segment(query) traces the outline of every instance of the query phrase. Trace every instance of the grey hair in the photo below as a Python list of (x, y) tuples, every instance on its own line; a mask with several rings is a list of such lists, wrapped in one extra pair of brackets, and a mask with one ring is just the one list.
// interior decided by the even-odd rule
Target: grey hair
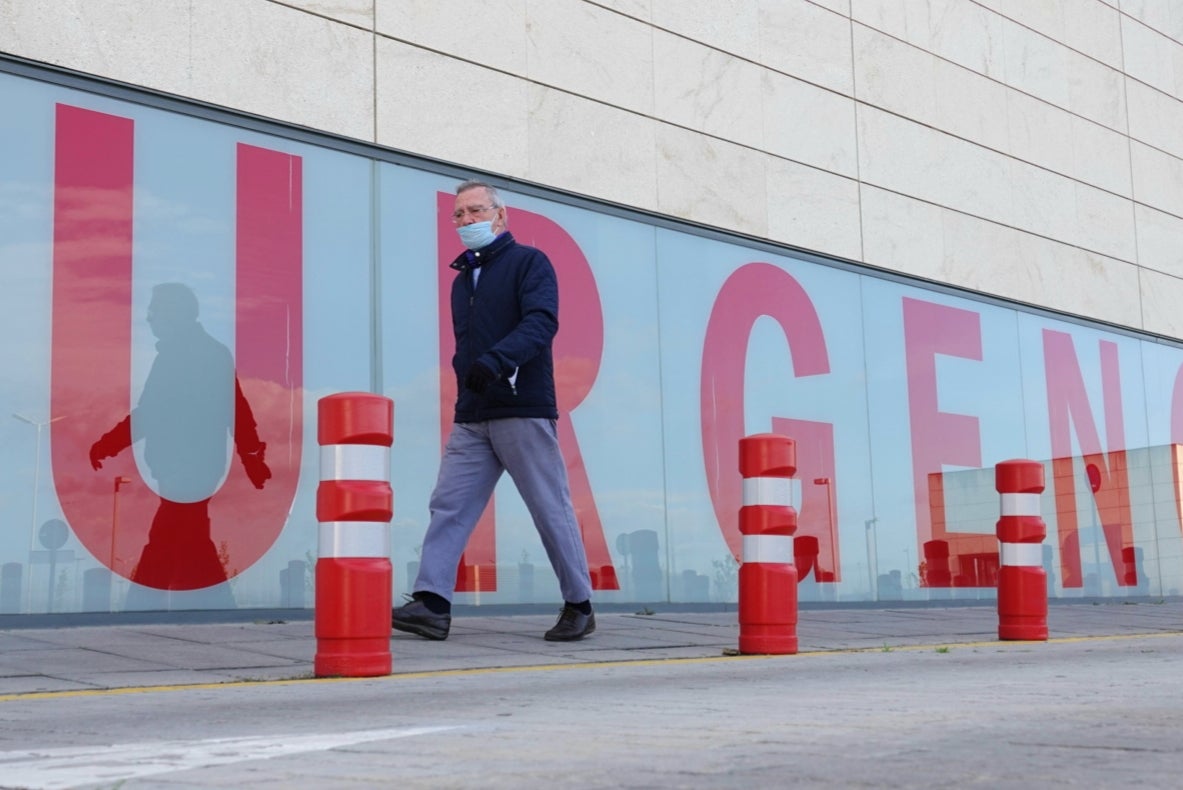
[(474, 188), (482, 188), (486, 190), (492, 203), (492, 206), (496, 208), (502, 207), (504, 204), (498, 191), (494, 186), (484, 181), (474, 179), (470, 179), (461, 183), (457, 186), (455, 191), (457, 195)]

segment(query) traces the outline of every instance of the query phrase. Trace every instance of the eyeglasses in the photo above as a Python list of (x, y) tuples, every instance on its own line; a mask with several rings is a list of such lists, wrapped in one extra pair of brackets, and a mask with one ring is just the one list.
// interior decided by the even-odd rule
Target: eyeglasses
[(501, 207), (489, 205), (491, 206), (461, 208), (453, 212), (452, 217), (454, 221), (461, 221), (466, 215), (475, 216)]

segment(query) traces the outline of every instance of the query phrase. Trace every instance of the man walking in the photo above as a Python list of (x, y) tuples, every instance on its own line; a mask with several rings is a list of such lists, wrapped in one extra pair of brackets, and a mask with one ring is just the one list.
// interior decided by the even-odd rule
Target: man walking
[(544, 252), (518, 243), (508, 231), (507, 211), (496, 189), (483, 181), (466, 181), (457, 187), (453, 218), (465, 250), (450, 266), (457, 271), (451, 290), (451, 309), (455, 342), (453, 368), (459, 385), (453, 427), (445, 447), (438, 478), (430, 502), (430, 518), (411, 601), (393, 610), (393, 628), (439, 641), (447, 637), (451, 622), (451, 603), (460, 557), (503, 471), (509, 472), (531, 515), (558, 580), (564, 603), (557, 624), (544, 635), (548, 641), (575, 641), (595, 631), (588, 564), (571, 502), (565, 465), (559, 449), (552, 343), (558, 327), (558, 288), (554, 269)]

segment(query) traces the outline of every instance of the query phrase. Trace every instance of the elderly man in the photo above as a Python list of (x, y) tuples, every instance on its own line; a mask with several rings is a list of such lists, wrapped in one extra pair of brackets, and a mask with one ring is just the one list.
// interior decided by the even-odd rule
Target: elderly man
[(451, 621), (451, 603), (460, 558), (502, 472), (507, 470), (528, 508), (557, 578), (565, 601), (556, 625), (544, 634), (548, 641), (574, 641), (595, 631), (588, 564), (572, 506), (565, 466), (558, 443), (552, 342), (558, 327), (558, 289), (554, 268), (542, 251), (517, 243), (508, 230), (507, 211), (496, 189), (483, 181), (466, 181), (457, 187), (453, 219), (466, 250), (450, 264), (457, 272), (451, 288), (451, 307), (455, 344), (453, 367), (459, 384), (452, 431), (446, 444), (430, 506), (431, 518), (421, 553), (420, 568), (409, 603), (393, 610), (393, 628), (439, 641), (448, 637)]

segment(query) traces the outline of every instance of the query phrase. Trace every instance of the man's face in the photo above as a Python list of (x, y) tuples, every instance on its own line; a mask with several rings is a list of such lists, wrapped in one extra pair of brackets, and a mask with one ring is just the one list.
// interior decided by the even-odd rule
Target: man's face
[(499, 234), (506, 229), (505, 206), (494, 208), (487, 190), (481, 186), (460, 192), (455, 199), (453, 218), (456, 226), (463, 226), (484, 221), (491, 221), (493, 234)]
[(170, 335), (175, 334), (174, 330), (178, 325), (177, 317), (169, 312), (167, 304), (162, 304), (160, 299), (153, 297), (150, 301), (147, 313), (147, 322), (154, 336), (158, 339), (167, 339)]

